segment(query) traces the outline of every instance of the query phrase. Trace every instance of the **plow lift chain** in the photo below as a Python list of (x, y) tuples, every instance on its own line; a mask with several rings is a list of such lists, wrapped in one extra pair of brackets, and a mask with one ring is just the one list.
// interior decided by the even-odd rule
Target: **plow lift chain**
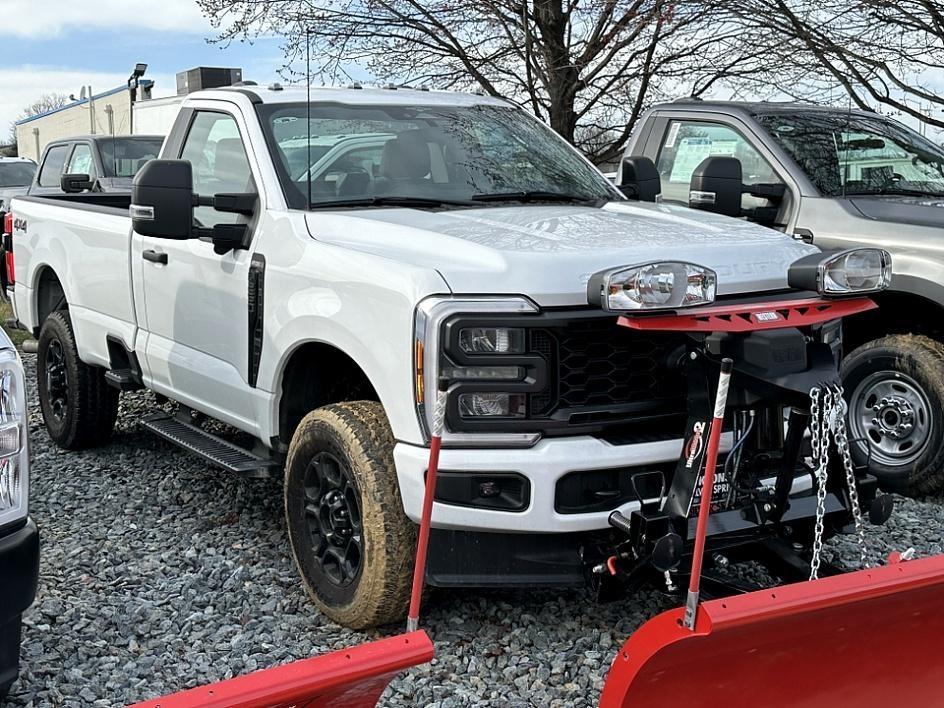
[(829, 384), (812, 388), (810, 392), (811, 406), (811, 418), (810, 422), (812, 457), (817, 485), (817, 502), (814, 537), (810, 573), (810, 581), (818, 579), (822, 553), (825, 522), (830, 439), (834, 441), (843, 466), (860, 554), (860, 567), (869, 568), (868, 551), (864, 525), (846, 427), (846, 406), (842, 386), (838, 384)]

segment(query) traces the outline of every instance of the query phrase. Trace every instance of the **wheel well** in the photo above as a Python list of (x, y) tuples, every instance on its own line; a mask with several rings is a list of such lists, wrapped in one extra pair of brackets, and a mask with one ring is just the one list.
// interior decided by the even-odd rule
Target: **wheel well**
[(844, 349), (847, 354), (864, 343), (889, 334), (921, 334), (939, 340), (944, 340), (944, 325), (941, 321), (942, 306), (933, 301), (914, 294), (901, 292), (886, 292), (872, 297), (880, 307), (876, 310), (849, 318), (844, 321)]
[(37, 306), (37, 327), (34, 335), (38, 337), (39, 330), (47, 317), (54, 311), (68, 309), (68, 304), (65, 297), (64, 290), (58, 277), (52, 268), (46, 267), (41, 271), (38, 281), (36, 298)]
[(379, 400), (374, 387), (358, 364), (345, 353), (331, 345), (313, 342), (304, 344), (292, 353), (284, 369), (281, 384), (281, 395), (279, 411), (279, 440), (287, 445), (301, 420), (310, 411), (328, 404), (356, 400)]

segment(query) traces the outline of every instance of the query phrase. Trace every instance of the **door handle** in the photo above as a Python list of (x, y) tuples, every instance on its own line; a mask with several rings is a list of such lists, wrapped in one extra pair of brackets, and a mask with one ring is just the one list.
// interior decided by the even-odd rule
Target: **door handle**
[(162, 264), (168, 264), (168, 256), (166, 252), (159, 252), (151, 249), (142, 251), (142, 259), (152, 262)]

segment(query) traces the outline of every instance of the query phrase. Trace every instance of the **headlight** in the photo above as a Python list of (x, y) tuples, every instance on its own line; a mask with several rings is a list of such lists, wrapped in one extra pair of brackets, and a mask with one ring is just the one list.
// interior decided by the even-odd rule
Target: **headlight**
[(815, 291), (824, 296), (837, 296), (874, 293), (886, 289), (891, 281), (892, 271), (890, 254), (886, 250), (870, 248), (861, 248), (835, 253), (813, 254), (797, 261), (791, 267), (789, 273), (789, 283), (791, 287)]
[(530, 446), (540, 437), (537, 433), (502, 430), (480, 430), (475, 426), (490, 420), (496, 425), (504, 419), (523, 423), (527, 413), (527, 393), (521, 390), (533, 387), (534, 382), (528, 378), (522, 359), (527, 360), (525, 328), (504, 326), (499, 321), (537, 314), (538, 308), (526, 298), (467, 297), (463, 298), (432, 297), (419, 304), (415, 318), (414, 363), (415, 398), (420, 426), (427, 440), (432, 424), (434, 396), (426, 393), (436, 391), (439, 377), (447, 378), (456, 395), (449, 398), (455, 422), (461, 429), (467, 420), (469, 431), (450, 429), (448, 416), (442, 442), (447, 445)]
[(713, 270), (687, 262), (655, 262), (632, 266), (626, 266), (601, 272), (592, 276), (588, 283), (588, 301), (591, 305), (602, 306), (605, 310), (615, 312), (684, 308), (707, 304), (715, 301), (717, 278)]
[(22, 365), (13, 349), (0, 350), (0, 527), (26, 517), (28, 496), (28, 459), (25, 435), (25, 389)]

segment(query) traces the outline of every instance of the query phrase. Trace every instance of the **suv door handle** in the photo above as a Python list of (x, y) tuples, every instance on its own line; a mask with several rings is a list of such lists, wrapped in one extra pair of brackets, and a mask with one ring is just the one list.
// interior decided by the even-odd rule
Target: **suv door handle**
[(168, 264), (168, 256), (166, 252), (159, 252), (151, 249), (142, 251), (142, 259), (152, 262), (162, 264)]

